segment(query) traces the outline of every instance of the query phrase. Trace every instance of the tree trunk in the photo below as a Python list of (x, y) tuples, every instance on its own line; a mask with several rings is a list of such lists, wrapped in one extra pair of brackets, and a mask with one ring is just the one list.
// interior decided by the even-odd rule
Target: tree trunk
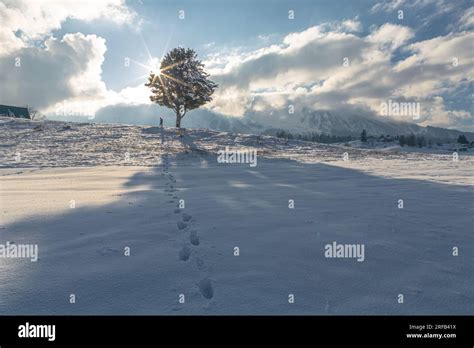
[(181, 124), (181, 118), (182, 118), (179, 112), (177, 112), (176, 115), (176, 128), (180, 128)]

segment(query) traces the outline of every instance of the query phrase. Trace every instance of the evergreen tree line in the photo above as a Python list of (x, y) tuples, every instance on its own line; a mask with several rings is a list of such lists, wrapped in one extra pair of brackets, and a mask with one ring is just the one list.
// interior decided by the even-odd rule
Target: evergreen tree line
[[(399, 135), (395, 137), (381, 135), (378, 139), (380, 141), (398, 141), (400, 146), (419, 147), (429, 146), (433, 144), (434, 140), (430, 138), (426, 138), (420, 135), (416, 136), (414, 133), (409, 135)], [(465, 135), (459, 135), (457, 141), (459, 144), (468, 145), (470, 144), (468, 140)], [(373, 137), (368, 137), (365, 129), (361, 132), (360, 139), (363, 142), (367, 142), (368, 138), (376, 139)], [(473, 146), (474, 142), (471, 142), (471, 146)], [(438, 142), (436, 143), (440, 145), (442, 143)]]
[[(399, 135), (395, 136), (387, 135), (380, 135), (379, 137), (368, 135), (365, 129), (361, 132), (360, 139), (363, 143), (369, 140), (375, 140), (381, 142), (398, 142), (401, 146), (420, 147), (430, 146), (436, 143), (440, 146), (442, 142), (438, 141), (435, 139), (413, 134), (407, 135)], [(295, 134), (288, 131), (280, 130), (275, 133), (276, 137), (290, 140), (294, 139), (299, 140), (330, 144), (328, 143), (338, 143), (351, 141), (357, 139), (351, 136), (341, 136), (315, 133), (315, 132), (299, 134)], [(460, 144), (474, 146), (474, 141), (470, 143), (465, 135), (460, 135), (456, 141)]]
[(285, 139), (290, 140), (294, 139), (299, 140), (316, 142), (321, 143), (334, 143), (345, 142), (350, 141), (355, 139), (350, 136), (340, 136), (324, 134), (314, 133), (296, 134), (290, 133), (292, 132), (282, 130), (276, 132), (276, 137)]
[(417, 136), (413, 134), (411, 134), (407, 136), (403, 135), (399, 136), (399, 139), (398, 139), (400, 146), (405, 146), (414, 147), (418, 146), (419, 147), (423, 147), (427, 145), (431, 145), (432, 144), (428, 144), (426, 139), (422, 136)]

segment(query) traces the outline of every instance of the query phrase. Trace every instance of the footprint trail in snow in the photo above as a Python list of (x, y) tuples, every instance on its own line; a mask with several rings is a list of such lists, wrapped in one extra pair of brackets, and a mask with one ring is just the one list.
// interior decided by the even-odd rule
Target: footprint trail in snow
[(178, 252), (178, 260), (181, 262), (185, 262), (189, 263), (190, 259), (194, 259), (201, 279), (195, 284), (203, 298), (209, 300), (214, 297), (214, 289), (208, 274), (209, 272), (206, 267), (203, 259), (199, 257), (197, 249), (200, 244), (200, 238), (195, 224), (195, 220), (192, 215), (186, 213), (180, 208), (177, 185), (176, 178), (170, 173), (169, 148), (169, 144), (163, 135), (164, 142), (163, 143), (165, 152), (163, 155), (163, 169), (162, 174), (166, 179), (165, 187), (164, 191), (166, 195), (174, 199), (168, 202), (176, 204), (176, 209), (172, 212), (178, 216), (178, 220), (176, 223), (176, 233), (184, 233), (182, 246)]

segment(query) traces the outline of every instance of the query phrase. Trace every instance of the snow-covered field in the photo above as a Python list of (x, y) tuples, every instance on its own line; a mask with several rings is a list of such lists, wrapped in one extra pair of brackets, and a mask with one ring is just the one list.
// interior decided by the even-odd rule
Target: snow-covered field
[[(161, 130), (152, 127), (24, 121), (0, 118), (0, 243), (38, 244), (39, 258), (36, 263), (26, 259), (0, 258), (0, 314), (474, 314), (474, 294), (472, 216), (474, 203), (473, 156), (459, 154), (459, 161), (453, 161), (452, 154), (433, 154), (382, 149), (370, 150), (279, 139), (270, 137), (221, 133), (205, 130), (187, 130), (185, 137), (179, 137), (174, 129)], [(258, 152), (258, 165), (217, 163), (217, 151), (226, 148), (255, 148)], [(325, 257), (325, 246), (334, 242), (365, 245), (364, 260)], [(453, 256), (453, 247), (459, 248), (459, 256)], [(294, 209), (289, 209), (289, 200), (294, 200)], [(75, 294), (75, 303), (70, 303), (70, 294)], [(289, 303), (289, 294), (294, 295), (294, 303)], [(404, 209), (398, 209), (400, 198)]]

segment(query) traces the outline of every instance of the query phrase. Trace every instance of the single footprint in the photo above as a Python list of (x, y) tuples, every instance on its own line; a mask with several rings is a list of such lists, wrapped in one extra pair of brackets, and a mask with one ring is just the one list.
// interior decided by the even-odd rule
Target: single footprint
[(187, 224), (181, 221), (180, 220), (177, 224), (178, 229), (181, 230), (185, 229), (187, 226)]
[(196, 260), (196, 264), (199, 270), (202, 271), (204, 270), (204, 262), (201, 258), (197, 257), (194, 259)]
[(211, 281), (209, 279), (205, 278), (200, 281), (198, 285), (201, 293), (206, 299), (212, 299), (214, 295), (214, 292)]
[(196, 231), (191, 231), (190, 236), (190, 240), (191, 244), (196, 246), (200, 244), (200, 243), (199, 237)]
[(191, 250), (186, 246), (184, 246), (179, 252), (179, 259), (182, 261), (187, 261), (189, 258), (191, 254)]
[(184, 222), (187, 222), (191, 220), (192, 216), (186, 213), (183, 213), (182, 216)]
[(181, 210), (179, 209), (175, 209), (174, 212), (176, 214), (180, 213)]

